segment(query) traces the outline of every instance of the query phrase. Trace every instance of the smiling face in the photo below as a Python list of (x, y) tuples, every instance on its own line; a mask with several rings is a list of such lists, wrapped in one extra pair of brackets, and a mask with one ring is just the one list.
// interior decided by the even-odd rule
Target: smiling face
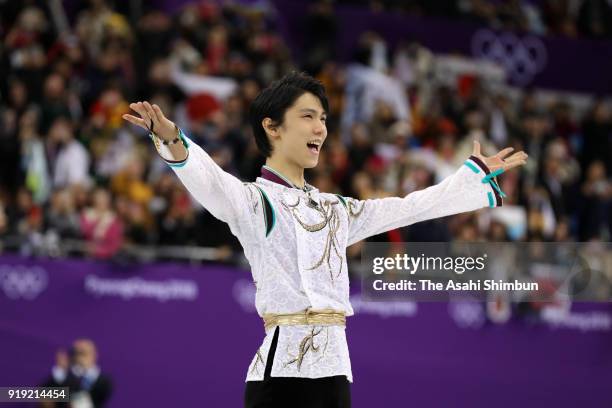
[(305, 92), (290, 106), (285, 113), (282, 124), (278, 126), (273, 126), (269, 118), (264, 119), (263, 125), (273, 146), (273, 155), (281, 155), (284, 160), (301, 168), (314, 168), (317, 164), (322, 146), (327, 136), (326, 120), (327, 114), (324, 110), (320, 101), (316, 96), (309, 92)]

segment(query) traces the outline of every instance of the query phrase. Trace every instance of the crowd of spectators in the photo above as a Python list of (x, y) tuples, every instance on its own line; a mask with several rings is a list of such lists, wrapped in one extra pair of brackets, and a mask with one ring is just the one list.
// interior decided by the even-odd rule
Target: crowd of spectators
[[(108, 259), (129, 245), (205, 246), (219, 249), (219, 258), (228, 258), (239, 246), (227, 227), (195, 203), (155, 151), (146, 134), (121, 120), (131, 101), (146, 100), (156, 103), (227, 171), (246, 181), (255, 180), (265, 159), (258, 154), (245, 113), (257, 93), (271, 81), (300, 66), (277, 29), (277, 17), (269, 7), (207, 4), (187, 5), (174, 16), (149, 7), (136, 17), (121, 13), (103, 0), (92, 0), (65, 20), (69, 23), (60, 30), (58, 11), (39, 1), (0, 3), (2, 22), (1, 67), (6, 74), (0, 80), (0, 236), (18, 239), (21, 253), (45, 252), (68, 239), (81, 240), (88, 255)], [(330, 102), (329, 133), (317, 168), (307, 174), (308, 181), (319, 189), (363, 199), (407, 194), (436, 183), (454, 171), (471, 153), (472, 139), (479, 138), (486, 155), (508, 145), (526, 151), (531, 159), (525, 169), (501, 176), (501, 188), (507, 195), (504, 207), (424, 222), (373, 239), (424, 241), (468, 240), (517, 241), (609, 241), (612, 236), (612, 144), (612, 113), (605, 102), (597, 99), (586, 115), (578, 115), (565, 100), (542, 106), (532, 92), (526, 92), (516, 101), (503, 93), (493, 93), (479, 77), (458, 77), (454, 87), (425, 80), (431, 67), (431, 53), (416, 44), (395, 51), (391, 66), (382, 65), (377, 45), (383, 40), (374, 33), (365, 33), (352, 63), (343, 66), (327, 60), (313, 73), (325, 84)]]
[(608, 38), (612, 37), (612, 4), (607, 0), (339, 0), (338, 3), (368, 7), (374, 12), (391, 12), (417, 16), (433, 16), (450, 18), (482, 24), (497, 29), (531, 32), (541, 35), (557, 35), (569, 37)]

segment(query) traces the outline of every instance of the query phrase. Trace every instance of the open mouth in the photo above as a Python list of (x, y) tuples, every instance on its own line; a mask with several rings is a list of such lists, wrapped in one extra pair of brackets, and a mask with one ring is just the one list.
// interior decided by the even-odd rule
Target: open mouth
[(312, 142), (308, 142), (307, 145), (308, 149), (314, 154), (318, 154), (320, 150), (321, 146), (321, 142), (319, 141), (310, 141)]

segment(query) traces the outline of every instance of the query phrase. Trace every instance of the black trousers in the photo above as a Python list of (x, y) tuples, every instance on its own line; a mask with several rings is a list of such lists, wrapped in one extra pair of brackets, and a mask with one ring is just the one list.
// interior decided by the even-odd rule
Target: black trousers
[(351, 404), (350, 395), (350, 384), (346, 377), (342, 375), (315, 379), (287, 377), (271, 377), (270, 375), (277, 345), (279, 332), (278, 326), (274, 334), (267, 361), (263, 381), (247, 381), (244, 398), (246, 408), (350, 408)]

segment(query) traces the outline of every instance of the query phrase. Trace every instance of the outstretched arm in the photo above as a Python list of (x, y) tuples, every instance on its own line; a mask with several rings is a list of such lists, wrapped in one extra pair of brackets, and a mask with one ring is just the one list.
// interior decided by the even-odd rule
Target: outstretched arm
[(255, 240), (265, 228), (263, 224), (263, 218), (256, 215), (262, 211), (259, 207), (259, 196), (255, 187), (242, 182), (237, 178), (222, 170), (203, 149), (189, 139), (173, 122), (166, 118), (159, 106), (145, 102), (131, 103), (130, 108), (137, 112), (140, 117), (127, 114), (123, 115), (124, 119), (149, 131), (157, 149), (162, 158), (166, 161), (195, 199), (217, 218), (229, 224), (230, 228), (235, 235), (242, 240)]
[(455, 173), (438, 184), (420, 191), (413, 192), (402, 198), (398, 197), (359, 201), (350, 198), (346, 199), (350, 222), (348, 245), (352, 244), (373, 235), (426, 220), (475, 210), (480, 208), (501, 206), (503, 195), (495, 179), (498, 174), (526, 164), (527, 154), (521, 151), (506, 157), (512, 152), (513, 148), (506, 148), (492, 156), (488, 157), (481, 154), (479, 142), (475, 141), (472, 155)]

